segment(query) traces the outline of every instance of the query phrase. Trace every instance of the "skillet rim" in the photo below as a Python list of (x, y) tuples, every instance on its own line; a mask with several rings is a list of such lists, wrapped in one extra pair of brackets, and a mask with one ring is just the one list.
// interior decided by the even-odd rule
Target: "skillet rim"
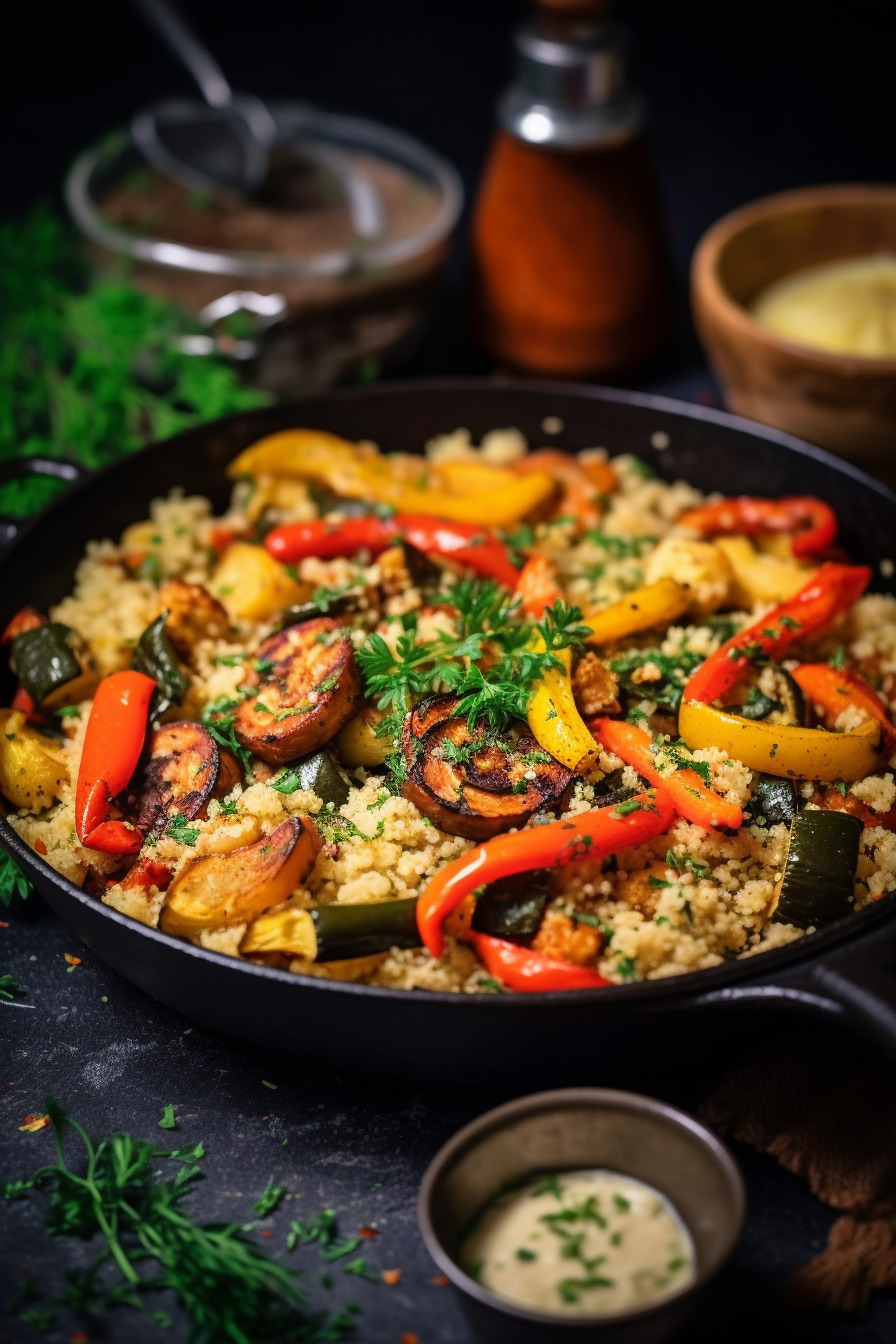
[[(828, 950), (847, 952), (871, 929), (888, 922), (896, 905), (896, 891), (825, 928), (770, 950), (678, 975), (593, 989), (517, 994), (469, 994), (427, 990), (415, 991), (311, 976), (238, 959), (197, 945), (142, 924), (105, 905), (60, 875), (14, 832), (5, 818), (0, 818), (0, 844), (32, 877), (39, 892), (43, 882), (84, 906), (93, 915), (110, 920), (127, 931), (236, 974), (350, 996), (431, 1004), (503, 1005), (502, 1011), (522, 1011), (524, 1007), (603, 1004), (616, 1007), (678, 1000), (751, 981), (758, 984), (769, 979), (777, 968), (795, 972), (803, 965), (819, 962)], [(651, 410), (684, 422), (711, 424), (766, 441), (845, 476), (878, 497), (896, 513), (896, 492), (855, 465), (783, 431), (716, 409), (658, 394), (552, 380), (528, 380), (499, 375), (485, 378), (428, 378), (333, 390), (227, 416), (192, 427), (91, 472), (86, 472), (43, 511), (21, 523), (12, 540), (0, 550), (0, 577), (7, 568), (21, 543), (102, 479), (126, 469), (130, 462), (156, 450), (203, 440), (220, 425), (297, 413), (313, 403), (374, 400), (439, 392), (456, 394), (489, 392), (558, 397)]]

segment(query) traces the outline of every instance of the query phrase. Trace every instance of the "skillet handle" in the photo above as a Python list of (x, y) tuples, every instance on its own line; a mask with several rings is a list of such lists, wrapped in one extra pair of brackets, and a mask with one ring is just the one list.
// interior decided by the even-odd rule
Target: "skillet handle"
[(701, 996), (698, 1002), (701, 1008), (754, 1007), (791, 1010), (852, 1028), (879, 1048), (892, 1064), (896, 1065), (896, 933), (876, 928), (841, 951), (827, 954), (806, 967), (774, 979), (711, 992)]
[[(88, 473), (79, 464), (65, 459), (55, 459), (36, 456), (32, 457), (14, 458), (0, 464), (0, 483), (28, 476), (41, 476), (53, 478), (71, 485), (81, 480)], [(30, 518), (18, 517), (0, 511), (0, 552), (6, 550), (15, 540), (21, 528)]]

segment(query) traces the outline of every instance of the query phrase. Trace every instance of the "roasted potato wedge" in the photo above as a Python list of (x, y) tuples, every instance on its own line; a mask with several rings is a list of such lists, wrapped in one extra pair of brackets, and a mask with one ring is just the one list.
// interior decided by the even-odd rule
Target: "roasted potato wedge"
[(324, 745), (354, 716), (362, 701), (361, 683), (349, 634), (332, 617), (321, 617), (288, 628), (262, 642), (252, 662), (266, 669), (260, 673), (253, 669), (245, 679), (258, 690), (241, 704), (235, 714), (234, 729), (239, 742), (264, 760), (276, 766), (310, 753)]
[(60, 795), (67, 778), (63, 753), (53, 742), (28, 724), (25, 713), (17, 710), (5, 709), (0, 711), (0, 791), (13, 806), (38, 813), (49, 807)]
[(309, 599), (313, 590), (309, 584), (300, 583), (290, 577), (288, 571), (261, 546), (238, 541), (230, 545), (224, 554), (211, 580), (212, 595), (221, 602), (229, 617), (236, 620), (261, 620), (274, 615), (286, 608)]
[(159, 613), (168, 612), (165, 629), (176, 654), (189, 663), (196, 644), (203, 639), (221, 639), (227, 636), (230, 624), (228, 614), (223, 605), (201, 584), (191, 584), (178, 579), (170, 579), (159, 588)]
[(126, 807), (141, 831), (148, 835), (162, 835), (175, 813), (189, 820), (202, 815), (215, 791), (220, 771), (220, 756), (217, 744), (202, 724), (186, 721), (177, 721), (162, 726), (151, 733), (148, 740), (148, 750), (127, 790)]
[(321, 839), (314, 825), (306, 819), (288, 818), (271, 834), (250, 845), (226, 854), (197, 857), (188, 862), (169, 887), (160, 922), (164, 932), (195, 938), (204, 929), (220, 928), (251, 921), (268, 909), (283, 902), (310, 872), (321, 846)]

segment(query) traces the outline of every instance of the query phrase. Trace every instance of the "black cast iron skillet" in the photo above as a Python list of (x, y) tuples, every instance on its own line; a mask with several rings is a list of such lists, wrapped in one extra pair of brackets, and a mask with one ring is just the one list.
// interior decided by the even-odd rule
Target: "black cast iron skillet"
[[(477, 996), (404, 992), (297, 976), (206, 951), (133, 922), (65, 881), (0, 821), (0, 842), (12, 854), (65, 924), (99, 956), (131, 981), (189, 1017), (263, 1047), (280, 1049), (339, 1067), (468, 1081), (544, 1081), (580, 1076), (583, 1063), (609, 1051), (656, 1050), (663, 1041), (686, 1053), (698, 1021), (712, 1020), (723, 1037), (736, 1007), (790, 1008), (832, 1021), (854, 1022), (896, 1058), (896, 893), (794, 945), (674, 978), (569, 994)], [(27, 602), (44, 609), (71, 590), (75, 565), (91, 538), (117, 536), (127, 524), (147, 516), (149, 500), (177, 486), (209, 496), (222, 509), (230, 492), (223, 468), (236, 453), (263, 434), (295, 425), (317, 426), (353, 439), (370, 438), (385, 448), (414, 451), (436, 433), (464, 425), (477, 437), (492, 427), (517, 425), (534, 445), (546, 442), (571, 450), (594, 446), (642, 455), (664, 478), (684, 477), (704, 489), (775, 496), (811, 492), (831, 502), (840, 517), (842, 542), (854, 557), (874, 564), (879, 589), (895, 548), (896, 496), (850, 466), (787, 436), (720, 413), (647, 396), (567, 385), (474, 381), (441, 381), (339, 392), (229, 418), (171, 438), (84, 480), (66, 464), (33, 462), (30, 468), (74, 481), (70, 491), (33, 523), (0, 531), (0, 623)], [(547, 416), (559, 417), (564, 428), (550, 436), (540, 427)], [(22, 469), (6, 463), (0, 477)]]

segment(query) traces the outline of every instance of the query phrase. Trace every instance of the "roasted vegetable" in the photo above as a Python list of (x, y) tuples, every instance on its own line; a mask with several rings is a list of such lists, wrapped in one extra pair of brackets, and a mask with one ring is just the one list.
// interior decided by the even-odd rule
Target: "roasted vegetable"
[(312, 753), (329, 741), (356, 712), (362, 700), (361, 684), (350, 637), (333, 618), (323, 617), (284, 629), (261, 643), (245, 682), (256, 689), (239, 707), (234, 718), (234, 731), (241, 744), (271, 764), (281, 764)]
[(161, 835), (174, 815), (180, 815), (187, 821), (204, 814), (217, 783), (220, 765), (219, 748), (207, 729), (197, 722), (182, 721), (167, 724), (150, 733), (148, 741), (148, 754), (138, 767), (127, 794), (126, 805), (136, 824), (145, 835)]
[(885, 747), (891, 754), (896, 748), (896, 727), (891, 720), (887, 706), (880, 696), (858, 673), (846, 668), (836, 669), (827, 664), (801, 664), (794, 670), (793, 678), (809, 698), (827, 728), (833, 729), (840, 714), (849, 707), (863, 711), (866, 715), (877, 720), (882, 725)]
[(481, 728), (471, 729), (467, 717), (455, 713), (459, 700), (451, 694), (426, 697), (406, 718), (401, 739), (401, 751), (407, 776), (402, 786), (402, 793), (442, 830), (473, 839), (485, 839), (507, 829), (523, 826), (536, 811), (562, 811), (574, 779), (570, 771), (541, 749), (521, 722), (512, 723), (501, 739)]
[(769, 826), (785, 823), (789, 825), (800, 809), (801, 799), (792, 780), (759, 774), (754, 781), (750, 810), (754, 820), (762, 817)]
[(155, 681), (138, 671), (128, 670), (114, 673), (100, 681), (90, 712), (80, 761), (75, 804), (75, 829), (83, 846), (114, 854), (136, 854), (143, 845), (143, 835), (132, 823), (112, 817), (112, 799), (123, 792), (133, 775), (143, 749), (150, 703), (156, 688)]
[(745, 536), (718, 537), (714, 545), (727, 557), (733, 574), (729, 584), (729, 602), (737, 609), (752, 609), (755, 604), (777, 604), (792, 598), (805, 584), (812, 572), (803, 563), (758, 551)]
[(48, 618), (35, 607), (29, 605), (22, 608), (11, 619), (0, 636), (0, 644), (4, 647), (9, 645), (24, 632), (40, 628), (48, 624)]
[(876, 720), (861, 724), (852, 731), (841, 733), (748, 720), (701, 702), (684, 699), (679, 712), (679, 732), (690, 749), (717, 747), (752, 770), (787, 778), (829, 781), (862, 779), (876, 769), (881, 757), (883, 730)]
[(351, 783), (329, 751), (321, 750), (302, 760), (295, 761), (270, 781), (271, 787), (280, 792), (288, 794), (300, 789), (313, 791), (324, 803), (337, 807), (346, 801), (350, 793)]
[(386, 715), (369, 700), (362, 708), (340, 731), (336, 739), (336, 746), (342, 762), (349, 768), (363, 767), (375, 768), (385, 764), (394, 751), (391, 736), (376, 732)]
[(56, 742), (46, 737), (26, 722), (25, 712), (3, 708), (0, 712), (0, 791), (13, 806), (37, 813), (48, 807), (60, 796), (67, 777), (63, 753)]
[(203, 585), (187, 583), (179, 579), (171, 579), (162, 584), (159, 593), (160, 610), (167, 613), (165, 632), (176, 654), (189, 663), (192, 659), (196, 644), (203, 640), (226, 638), (229, 631), (229, 620), (226, 610)]
[(51, 694), (63, 692), (64, 688), (82, 678), (82, 668), (70, 645), (72, 633), (69, 627), (57, 622), (49, 622), (43, 625), (24, 630), (12, 642), (10, 662), (14, 673), (31, 697), (36, 706), (42, 706)]
[(656, 627), (666, 626), (684, 613), (692, 600), (689, 590), (671, 578), (665, 577), (633, 591), (620, 600), (598, 611), (586, 614), (584, 621), (592, 631), (587, 643), (597, 645), (615, 643), (633, 634)]
[(814, 497), (785, 497), (774, 499), (740, 496), (700, 506), (682, 513), (678, 519), (678, 524), (706, 537), (728, 534), (758, 535), (769, 532), (782, 532), (789, 535), (791, 553), (798, 558), (817, 554), (830, 548), (835, 542), (837, 530), (837, 516), (827, 503)]
[[(572, 654), (568, 647), (554, 652), (563, 666), (548, 668), (534, 685), (527, 709), (527, 720), (533, 736), (542, 749), (570, 770), (584, 774), (596, 760), (597, 754), (593, 739), (576, 706), (571, 679)], [(539, 635), (535, 641), (536, 652), (545, 651), (545, 642)]]
[(505, 940), (474, 932), (472, 936), (473, 945), (486, 970), (508, 988), (518, 992), (556, 992), (609, 987), (613, 983), (591, 968), (559, 960)]
[(684, 702), (699, 701), (708, 704), (733, 690), (754, 661), (761, 658), (779, 660), (795, 641), (807, 638), (824, 630), (862, 595), (871, 578), (871, 570), (866, 567), (825, 562), (792, 599), (781, 603), (755, 622), (743, 628), (719, 647), (693, 674), (685, 687)]
[(292, 578), (286, 568), (271, 556), (264, 547), (237, 540), (227, 548), (210, 581), (213, 596), (220, 600), (229, 617), (235, 620), (258, 621), (274, 616), (285, 608), (307, 601), (311, 593), (311, 587)]
[(415, 917), (416, 898), (398, 900), (357, 904), (331, 904), (312, 910), (289, 909), (261, 916), (250, 925), (240, 947), (243, 954), (284, 953), (319, 962), (346, 960), (387, 952), (394, 947), (407, 948), (421, 945)]
[(174, 649), (166, 631), (167, 610), (154, 620), (142, 633), (133, 652), (131, 663), (132, 668), (152, 678), (157, 686), (153, 708), (155, 714), (162, 714), (173, 705), (181, 703), (187, 690), (187, 679), (178, 662)]
[(170, 885), (160, 921), (161, 928), (167, 932), (188, 937), (196, 936), (204, 929), (219, 928), (252, 921), (267, 909), (284, 901), (310, 872), (321, 846), (320, 837), (313, 823), (289, 817), (269, 835), (248, 846), (220, 855), (200, 856), (188, 862)]
[(535, 872), (507, 878), (490, 885), (476, 902), (472, 919), (472, 928), (476, 931), (509, 940), (529, 940), (537, 933), (547, 902), (550, 882), (550, 872)]
[(854, 903), (854, 884), (863, 825), (859, 818), (842, 811), (807, 810), (792, 818), (789, 847), (783, 875), (776, 892), (770, 912), (772, 920), (793, 924), (801, 928), (820, 928), (850, 913)]

